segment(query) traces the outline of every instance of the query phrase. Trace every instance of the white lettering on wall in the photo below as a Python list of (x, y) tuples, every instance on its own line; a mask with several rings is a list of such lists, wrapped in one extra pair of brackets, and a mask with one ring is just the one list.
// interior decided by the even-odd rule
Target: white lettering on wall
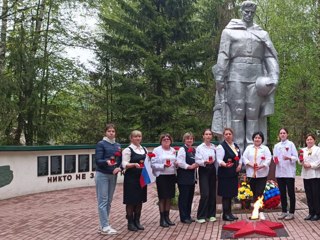
[[(80, 173), (82, 174), (71, 175), (53, 176), (51, 176), (47, 177), (47, 183), (63, 182), (67, 181), (78, 180), (86, 180), (87, 178), (87, 174), (85, 173)], [(95, 173), (88, 173), (90, 179), (94, 178)]]

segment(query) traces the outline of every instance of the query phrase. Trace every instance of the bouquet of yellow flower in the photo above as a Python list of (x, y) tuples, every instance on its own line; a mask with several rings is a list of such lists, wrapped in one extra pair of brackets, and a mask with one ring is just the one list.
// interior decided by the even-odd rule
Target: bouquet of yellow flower
[(237, 198), (240, 200), (248, 200), (252, 199), (253, 195), (253, 193), (250, 186), (248, 182), (244, 181), (240, 184), (240, 185), (238, 189), (238, 194)]

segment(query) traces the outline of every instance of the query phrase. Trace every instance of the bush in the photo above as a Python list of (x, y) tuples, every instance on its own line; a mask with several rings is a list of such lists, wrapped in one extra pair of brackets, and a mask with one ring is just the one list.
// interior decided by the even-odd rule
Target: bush
[(298, 164), (296, 166), (296, 174), (297, 176), (301, 176), (302, 165)]

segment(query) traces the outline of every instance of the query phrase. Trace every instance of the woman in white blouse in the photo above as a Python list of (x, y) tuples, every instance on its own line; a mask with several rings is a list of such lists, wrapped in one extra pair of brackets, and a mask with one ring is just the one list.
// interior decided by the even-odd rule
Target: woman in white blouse
[(196, 154), (195, 158), (196, 162), (199, 166), (199, 180), (200, 196), (200, 200), (197, 213), (197, 223), (205, 223), (206, 219), (212, 222), (216, 222), (216, 182), (215, 151), (215, 146), (211, 143), (213, 135), (210, 129), (205, 129), (202, 136), (203, 138), (203, 143), (198, 146), (196, 150)]
[(123, 199), (123, 203), (126, 204), (126, 215), (128, 222), (128, 230), (132, 231), (143, 230), (145, 229), (140, 223), (140, 219), (142, 207), (142, 203), (147, 201), (147, 186), (141, 188), (140, 183), (140, 178), (144, 162), (147, 156), (147, 149), (141, 146), (142, 137), (142, 133), (137, 130), (131, 131), (130, 138), (131, 144), (126, 148), (123, 151), (122, 165), (125, 170), (124, 179)]
[[(276, 166), (275, 176), (277, 180), (280, 192), (281, 200), (282, 212), (278, 218), (281, 219), (290, 220), (294, 218), (295, 206), (296, 202), (295, 193), (295, 186), (296, 166), (296, 162), (298, 159), (298, 154), (294, 143), (288, 140), (288, 130), (285, 128), (281, 128), (279, 131), (279, 136), (280, 142), (275, 145), (273, 151), (273, 155)], [(290, 205), (289, 214), (287, 211), (287, 191), (289, 196), (290, 201)]]
[(304, 186), (307, 200), (307, 204), (309, 209), (309, 215), (304, 219), (314, 221), (320, 220), (320, 148), (315, 145), (316, 136), (312, 134), (307, 134), (306, 141), (307, 147), (302, 149), (303, 153), (303, 158), (298, 162), (303, 166), (301, 174), (304, 182)]
[(151, 166), (156, 177), (156, 182), (159, 201), (160, 221), (160, 227), (167, 227), (171, 226), (175, 224), (170, 220), (169, 215), (171, 204), (171, 199), (175, 197), (176, 170), (176, 153), (175, 149), (171, 147), (173, 141), (171, 136), (167, 133), (160, 135), (160, 146), (156, 147), (152, 152), (156, 155), (151, 160)]
[(265, 188), (269, 171), (269, 166), (271, 162), (271, 153), (268, 147), (262, 144), (264, 140), (264, 136), (262, 132), (255, 132), (252, 137), (253, 145), (247, 146), (243, 154), (242, 159), (246, 167), (246, 172), (247, 178), (250, 183), (251, 188), (253, 193), (253, 201), (256, 201), (259, 196), (262, 196)]
[(184, 146), (179, 149), (177, 156), (177, 163), (178, 167), (177, 174), (177, 180), (179, 191), (179, 197), (178, 201), (180, 220), (183, 223), (190, 224), (194, 221), (191, 217), (191, 211), (194, 194), (196, 179), (196, 169), (198, 168), (198, 164), (195, 161), (195, 150), (192, 146), (194, 142), (194, 135), (190, 132), (186, 132), (183, 137)]

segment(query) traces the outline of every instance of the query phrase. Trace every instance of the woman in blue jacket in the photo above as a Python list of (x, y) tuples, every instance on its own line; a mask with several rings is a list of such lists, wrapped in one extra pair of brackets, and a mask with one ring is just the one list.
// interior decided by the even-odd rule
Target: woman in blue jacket
[(98, 204), (99, 222), (100, 222), (99, 233), (106, 235), (107, 234), (115, 234), (118, 232), (110, 226), (109, 217), (110, 212), (111, 204), (117, 181), (117, 175), (121, 170), (121, 145), (115, 142), (115, 138), (116, 130), (114, 124), (107, 124), (105, 128), (105, 136), (102, 140), (97, 143), (95, 155), (96, 167), (95, 184), (96, 182), (96, 192)]

